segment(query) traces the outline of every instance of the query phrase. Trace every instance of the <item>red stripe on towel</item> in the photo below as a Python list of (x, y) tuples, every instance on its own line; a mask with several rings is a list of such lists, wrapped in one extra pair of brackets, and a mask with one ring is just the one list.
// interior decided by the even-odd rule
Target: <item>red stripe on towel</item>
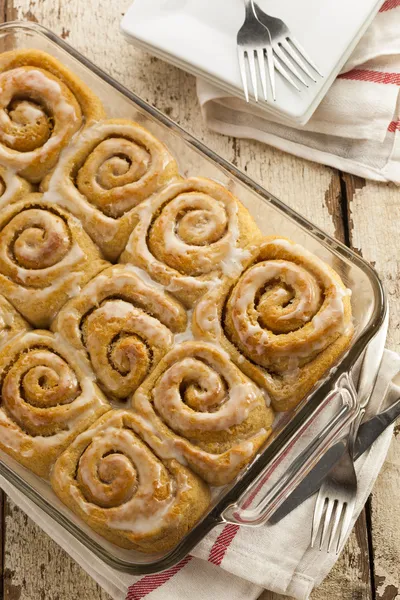
[(359, 81), (364, 81), (377, 83), (384, 84), (400, 85), (400, 73), (389, 73), (364, 69), (354, 69), (346, 73), (339, 75), (338, 78), (343, 79)]
[(385, 12), (393, 9), (400, 6), (400, 0), (386, 0), (380, 9), (379, 13), (380, 12)]
[(208, 561), (213, 564), (219, 566), (221, 563), (229, 547), (239, 530), (239, 525), (229, 524), (224, 527), (221, 533), (216, 540), (211, 549), (209, 554)]
[(388, 129), (389, 132), (395, 133), (396, 131), (400, 131), (400, 120), (396, 121), (393, 121), (389, 124)]
[(161, 586), (168, 581), (188, 564), (193, 557), (189, 555), (186, 557), (176, 565), (160, 573), (145, 576), (129, 587), (126, 600), (140, 600)]

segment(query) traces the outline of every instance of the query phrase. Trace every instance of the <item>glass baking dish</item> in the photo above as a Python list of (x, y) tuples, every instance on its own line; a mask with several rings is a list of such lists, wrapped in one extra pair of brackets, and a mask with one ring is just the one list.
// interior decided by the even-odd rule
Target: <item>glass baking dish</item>
[(59, 501), (48, 483), (27, 470), (4, 453), (0, 452), (0, 473), (29, 497), (91, 550), (113, 567), (136, 574), (160, 571), (178, 562), (215, 526), (224, 522), (257, 525), (265, 522), (354, 418), (357, 407), (353, 373), (368, 344), (383, 325), (387, 309), (385, 296), (379, 279), (373, 268), (355, 253), (320, 230), (183, 130), (168, 118), (107, 75), (49, 30), (37, 24), (16, 22), (0, 25), (0, 52), (20, 48), (40, 49), (54, 56), (85, 81), (102, 100), (109, 117), (125, 117), (139, 122), (164, 141), (178, 162), (181, 174), (185, 176), (203, 176), (219, 181), (238, 197), (249, 210), (265, 235), (279, 234), (291, 238), (322, 258), (339, 273), (347, 287), (351, 289), (355, 334), (348, 351), (293, 412), (281, 414), (276, 421), (273, 434), (252, 462), (231, 485), (213, 490), (213, 500), (207, 514), (172, 551), (161, 555), (148, 555), (122, 549), (108, 542), (95, 533)]

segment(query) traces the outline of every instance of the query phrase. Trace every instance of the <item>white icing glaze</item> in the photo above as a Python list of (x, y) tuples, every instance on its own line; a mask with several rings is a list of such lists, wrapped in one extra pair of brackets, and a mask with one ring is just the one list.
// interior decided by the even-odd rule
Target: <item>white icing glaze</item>
[[(173, 430), (190, 432), (191, 430), (220, 431), (241, 423), (248, 418), (250, 411), (259, 402), (259, 396), (254, 384), (247, 382), (242, 382), (235, 375), (234, 367), (228, 364), (222, 375), (217, 371), (211, 369), (209, 365), (195, 358), (186, 358), (171, 366), (160, 378), (153, 390), (154, 403), (157, 410)], [(182, 398), (181, 385), (185, 382), (195, 384), (190, 393), (196, 403), (195, 407), (187, 406)], [(227, 380), (228, 390), (225, 389), (222, 377)]]
[[(78, 480), (69, 480), (65, 484), (75, 501), (89, 517), (98, 515), (100, 510), (105, 512), (108, 527), (129, 532), (136, 535), (145, 535), (155, 533), (164, 526), (168, 514), (170, 519), (179, 518), (173, 516), (173, 507), (191, 487), (186, 474), (178, 474), (176, 480), (143, 444), (135, 442), (134, 433), (130, 430), (109, 426), (101, 429), (88, 431), (91, 438), (79, 461), (78, 472)], [(163, 489), (164, 499), (155, 499), (156, 491)], [(78, 439), (84, 440), (84, 435)], [(162, 475), (165, 483), (162, 483)]]
[(8, 310), (4, 307), (0, 307), (0, 330), (4, 329), (5, 328), (11, 328), (13, 325), (15, 318), (14, 314), (12, 310)]
[(232, 477), (237, 472), (237, 468), (252, 456), (259, 445), (260, 437), (266, 434), (266, 430), (262, 429), (254, 435), (244, 440), (235, 442), (230, 449), (222, 454), (215, 454), (202, 449), (183, 437), (177, 436), (169, 437), (162, 434), (162, 430), (157, 427), (158, 420), (154, 414), (143, 391), (139, 389), (135, 395), (135, 404), (143, 415), (135, 415), (136, 426), (134, 428), (142, 438), (163, 460), (176, 459), (182, 464), (196, 467), (202, 472), (207, 464), (209, 469), (218, 469), (222, 467), (226, 477)]
[[(19, 169), (29, 166), (37, 156), (43, 161), (50, 152), (57, 148), (71, 127), (71, 124), (77, 122), (79, 118), (74, 106), (69, 104), (59, 83), (47, 76), (45, 72), (35, 69), (16, 68), (12, 70), (3, 72), (0, 76), (0, 125), (5, 129), (9, 128), (11, 124), (10, 118), (4, 109), (9, 105), (14, 95), (18, 93), (20, 89), (29, 89), (37, 96), (43, 99), (44, 103), (52, 107), (53, 117), (57, 124), (57, 133), (53, 132), (43, 146), (29, 152), (16, 152), (0, 143), (0, 158), (11, 166), (15, 166)], [(31, 106), (28, 109), (26, 104), (24, 110), (29, 123), (37, 119), (39, 111), (43, 117), (44, 112)], [(14, 142), (14, 137), (8, 134), (2, 137), (10, 143)]]
[[(236, 276), (242, 269), (242, 262), (249, 257), (249, 252), (238, 247), (240, 237), (237, 204), (233, 197), (227, 196), (224, 202), (201, 190), (202, 180), (194, 180), (193, 185), (190, 181), (174, 184), (156, 197), (142, 203), (137, 210), (139, 221), (132, 233), (127, 246), (131, 261), (146, 265), (146, 270), (155, 278), (168, 281), (166, 289), (174, 293), (187, 289), (207, 290), (219, 283), (221, 275)], [(148, 244), (148, 238), (155, 224), (157, 224), (159, 236), (157, 240), (166, 258), (166, 262), (153, 256)], [(180, 260), (185, 258), (191, 262), (191, 268), (197, 274), (189, 276), (178, 267)]]
[(38, 455), (45, 455), (59, 448), (74, 436), (74, 432), (83, 420), (90, 420), (105, 402), (93, 382), (93, 376), (87, 365), (80, 362), (74, 351), (63, 342), (59, 336), (31, 331), (20, 334), (14, 339), (10, 361), (11, 365), (4, 379), (1, 392), (3, 407), (0, 411), (0, 444), (26, 457)]
[[(290, 363), (289, 371), (297, 369), (299, 364), (297, 359), (306, 358), (327, 347), (326, 337), (334, 332), (344, 333), (344, 298), (348, 293), (332, 276), (326, 265), (301, 247), (279, 239), (269, 243), (304, 258), (315, 267), (323, 287), (321, 293), (318, 280), (302, 266), (287, 260), (267, 260), (254, 264), (241, 276), (232, 293), (231, 300), (231, 316), (237, 333), (244, 348), (255, 356), (264, 357), (267, 351), (273, 353), (271, 360), (286, 357)], [(280, 287), (267, 289), (256, 302), (257, 294), (272, 282), (273, 286), (276, 280), (286, 285), (287, 289)], [(297, 338), (294, 332), (300, 327), (297, 323), (303, 323), (303, 334)], [(284, 323), (293, 321), (293, 333), (284, 327)], [(283, 343), (275, 343), (281, 334)]]
[(200, 338), (206, 336), (208, 339), (219, 340), (222, 334), (221, 324), (218, 312), (218, 291), (216, 288), (199, 300), (195, 309), (194, 318), (196, 325), (196, 329), (199, 329)]
[(34, 293), (36, 301), (46, 301), (54, 294), (62, 289), (67, 296), (72, 297), (79, 294), (84, 273), (80, 269), (86, 258), (86, 254), (76, 240), (71, 242), (68, 226), (62, 219), (46, 209), (28, 205), (27, 209), (18, 213), (3, 227), (0, 243), (0, 261), (2, 265), (2, 277), (7, 274), (7, 297), (13, 301), (26, 302), (31, 300)]
[(136, 294), (146, 297), (151, 295), (159, 305), (159, 311), (161, 318), (165, 324), (174, 329), (174, 322), (182, 316), (183, 308), (175, 302), (170, 301), (164, 290), (163, 286), (154, 282), (150, 278), (144, 271), (131, 265), (115, 265), (111, 271), (107, 269), (106, 271), (100, 274), (85, 286), (84, 293), (85, 297), (90, 298), (94, 306), (107, 297), (103, 290), (110, 288), (110, 295), (120, 292), (123, 296), (123, 292), (130, 286), (133, 286)]
[(4, 169), (4, 172), (2, 174), (2, 179), (5, 185), (5, 189), (1, 195), (0, 200), (0, 208), (8, 205), (11, 201), (17, 194), (21, 188), (21, 181), (16, 175), (14, 171), (10, 169)]
[[(131, 331), (136, 335), (143, 338), (151, 347), (158, 346), (171, 346), (173, 338), (172, 333), (158, 320), (136, 308), (127, 302), (119, 300), (108, 300), (99, 308), (88, 316), (88, 325), (89, 329), (93, 320), (103, 317), (106, 321), (123, 320), (121, 327), (128, 333)], [(88, 343), (95, 348), (98, 344), (96, 338), (96, 333), (88, 335)]]
[[(65, 207), (82, 219), (95, 235), (99, 243), (109, 243), (118, 233), (120, 227), (119, 220), (136, 208), (137, 204), (154, 193), (159, 186), (159, 180), (172, 159), (164, 145), (155, 138), (148, 131), (133, 123), (120, 123), (101, 121), (87, 128), (74, 137), (69, 147), (64, 149), (50, 180), (47, 195), (56, 199), (58, 204)], [(90, 195), (84, 188), (80, 189), (79, 182), (75, 183), (72, 173), (75, 167), (75, 156), (84, 152), (88, 155), (79, 168), (86, 174), (82, 178), (87, 186), (90, 182), (91, 190)]]
[[(13, 301), (18, 301), (25, 302), (32, 298), (32, 294), (34, 294), (36, 301), (47, 301), (49, 297), (60, 289), (64, 289), (67, 296), (72, 297), (80, 292), (80, 282), (82, 278), (82, 273), (79, 272), (75, 273), (73, 272), (68, 275), (64, 275), (64, 277), (60, 277), (43, 289), (33, 288), (26, 288), (16, 285), (8, 293), (8, 297)], [(56, 313), (52, 315), (48, 315), (52, 318), (54, 318)]]
[(174, 339), (174, 344), (176, 345), (184, 342), (193, 340), (194, 338), (192, 330), (192, 320), (193, 310), (188, 310), (187, 313), (187, 326), (185, 331), (181, 333), (175, 334)]

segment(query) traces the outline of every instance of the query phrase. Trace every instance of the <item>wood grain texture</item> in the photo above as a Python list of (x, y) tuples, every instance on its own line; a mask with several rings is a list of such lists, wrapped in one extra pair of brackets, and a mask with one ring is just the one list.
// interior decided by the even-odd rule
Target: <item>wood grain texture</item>
[(18, 539), (18, 543), (7, 544), (4, 577), (4, 600), (78, 600), (111, 600), (109, 596), (72, 560), (67, 556), (63, 550), (46, 535), (23, 513), (12, 502), (8, 501), (6, 507), (5, 521), (6, 525), (7, 539)]
[[(8, 21), (16, 18), (38, 21), (58, 34), (118, 80), (179, 123), (217, 152), (243, 170), (273, 193), (327, 231), (340, 239), (344, 238), (345, 232), (341, 201), (340, 177), (335, 170), (295, 158), (256, 142), (228, 138), (209, 132), (204, 125), (196, 99), (194, 78), (183, 72), (128, 45), (119, 33), (119, 20), (131, 1), (89, 0), (82, 2), (78, 0), (14, 0), (14, 5), (9, 0), (6, 13)], [(72, 560), (11, 503), (7, 502), (5, 549), (5, 573), (4, 600), (47, 600), (85, 598), (105, 600), (107, 596)], [(312, 596), (313, 600), (368, 600), (372, 598), (365, 517), (363, 513), (342, 556), (328, 578)], [(278, 600), (277, 596), (265, 593), (263, 600)], [(389, 560), (379, 563), (393, 570)]]
[[(400, 264), (399, 241), (400, 205), (400, 189), (392, 185), (381, 185), (370, 182), (366, 183), (357, 178), (346, 176), (345, 180), (349, 195), (349, 208), (350, 238), (352, 246), (374, 265), (381, 277), (387, 290), (390, 307), (390, 323), (387, 346), (399, 352), (400, 346)], [(392, 600), (400, 598), (400, 498), (399, 490), (400, 472), (400, 429), (398, 424), (395, 437), (393, 441), (386, 461), (373, 490), (370, 504), (371, 510), (371, 533), (373, 550), (374, 588), (376, 600)]]

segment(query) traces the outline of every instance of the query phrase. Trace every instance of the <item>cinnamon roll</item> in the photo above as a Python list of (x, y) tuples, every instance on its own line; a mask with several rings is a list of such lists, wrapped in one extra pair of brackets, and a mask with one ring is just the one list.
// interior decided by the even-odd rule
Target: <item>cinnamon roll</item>
[(32, 191), (32, 186), (22, 178), (16, 175), (15, 172), (10, 169), (0, 166), (0, 209), (20, 199), (27, 194)]
[(9, 454), (16, 460), (38, 475), (48, 477), (51, 468), (57, 457), (63, 452), (76, 436), (110, 408), (104, 397), (93, 381), (93, 375), (69, 347), (64, 344), (59, 337), (45, 331), (22, 332), (0, 350), (0, 384), (1, 388), (0, 427), (0, 448)]
[(148, 445), (163, 459), (176, 458), (183, 464), (187, 464), (207, 482), (216, 485), (222, 485), (232, 481), (239, 472), (254, 456), (271, 432), (274, 411), (267, 407), (263, 394), (228, 358), (224, 352), (211, 344), (193, 341), (180, 344), (169, 352), (133, 396), (132, 406), (136, 414), (142, 417), (137, 430)]
[(52, 328), (57, 331), (76, 348), (89, 357), (99, 383), (107, 395), (117, 399), (124, 399), (133, 393), (173, 344), (175, 333), (184, 332), (187, 324), (187, 315), (182, 305), (159, 286), (150, 281), (145, 282), (131, 265), (115, 265), (105, 270), (86, 285), (78, 296), (66, 304), (59, 314)]
[(204, 339), (220, 343), (239, 367), (245, 373), (270, 395), (275, 409), (281, 411), (294, 407), (332, 366), (349, 345), (353, 332), (350, 295), (337, 273), (321, 260), (301, 246), (284, 238), (268, 238), (254, 250), (238, 280), (228, 280), (202, 298), (195, 309), (192, 326), (196, 335)]
[(30, 329), (29, 325), (7, 300), (0, 295), (0, 346), (19, 333)]
[(41, 194), (30, 194), (23, 199), (3, 209), (0, 215), (0, 291), (27, 320), (36, 327), (48, 327), (58, 311), (69, 298), (78, 294), (81, 287), (91, 278), (108, 265), (101, 257), (100, 253), (76, 219), (60, 208), (44, 201)]
[(173, 459), (164, 461), (157, 458), (135, 432), (137, 416), (127, 411), (111, 411), (102, 417), (88, 430), (79, 436), (58, 460), (53, 471), (51, 481), (54, 490), (64, 503), (101, 535), (118, 546), (150, 553), (169, 550), (178, 543), (200, 518), (209, 504), (210, 496), (208, 488), (196, 475)]
[(243, 261), (249, 254), (244, 248), (248, 243), (257, 241), (261, 235), (250, 215), (244, 207), (227, 189), (211, 180), (199, 178), (193, 178), (172, 184), (157, 195), (145, 202), (137, 209), (138, 221), (130, 237), (126, 248), (121, 257), (120, 262), (134, 264), (146, 270), (152, 278), (161, 283), (189, 307), (212, 285), (223, 275), (234, 276), (241, 271)]
[(65, 207), (80, 219), (84, 227), (109, 260), (116, 261), (125, 246), (135, 221), (134, 208), (177, 176), (177, 165), (165, 146), (148, 131), (134, 122), (122, 119), (114, 119), (96, 123), (77, 138), (64, 154), (50, 179), (45, 181), (42, 187), (48, 190), (47, 195), (53, 200)]
[(100, 101), (85, 84), (53, 57), (39, 50), (20, 49), (0, 54), (0, 164), (11, 168), (33, 182), (39, 182), (56, 163), (60, 152), (74, 135), (84, 124), (104, 117), (104, 111)]

